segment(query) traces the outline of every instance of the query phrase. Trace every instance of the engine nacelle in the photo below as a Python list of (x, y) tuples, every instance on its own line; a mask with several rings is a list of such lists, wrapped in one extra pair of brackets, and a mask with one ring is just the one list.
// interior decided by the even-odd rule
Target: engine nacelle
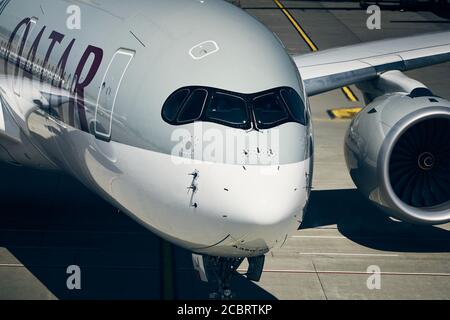
[(450, 221), (450, 102), (442, 98), (431, 96), (422, 96), (416, 92), (408, 95), (399, 93), (387, 94), (376, 98), (355, 117), (348, 130), (345, 141), (345, 156), (352, 179), (360, 191), (392, 216), (405, 221), (424, 224), (438, 224)]

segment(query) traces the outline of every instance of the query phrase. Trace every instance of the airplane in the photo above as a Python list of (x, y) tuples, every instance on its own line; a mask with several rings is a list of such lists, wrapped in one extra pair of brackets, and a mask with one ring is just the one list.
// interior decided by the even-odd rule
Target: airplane
[[(247, 277), (257, 282), (262, 274), (265, 253), (284, 244), (290, 232), (297, 229), (302, 220), (309, 201), (313, 174), (314, 142), (309, 97), (355, 83), (363, 93), (367, 106), (352, 120), (345, 138), (345, 157), (353, 181), (366, 198), (394, 218), (416, 224), (440, 224), (450, 221), (450, 102), (433, 94), (425, 85), (405, 75), (405, 71), (450, 61), (450, 31), (360, 44), (291, 57), (279, 39), (262, 24), (242, 10), (224, 1), (212, 0), (95, 0), (35, 0), (1, 0), (0, 8), (0, 159), (7, 163), (67, 173), (145, 227), (170, 242), (193, 252), (193, 262), (201, 277), (217, 284), (216, 298), (231, 298), (230, 279), (245, 258), (249, 263)], [(78, 7), (80, 16), (79, 26), (68, 22), (68, 12), (76, 12)]]

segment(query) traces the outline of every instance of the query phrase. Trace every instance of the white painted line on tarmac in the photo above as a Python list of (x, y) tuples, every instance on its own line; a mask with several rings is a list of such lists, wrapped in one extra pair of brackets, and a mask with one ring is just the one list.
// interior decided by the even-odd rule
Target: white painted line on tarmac
[(300, 255), (325, 255), (344, 256), (361, 256), (380, 257), (397, 257), (400, 255), (396, 254), (390, 254), (364, 253), (337, 253), (331, 252), (333, 253), (319, 252), (308, 252), (310, 253), (304, 252), (298, 253)]
[(300, 236), (292, 236), (292, 238), (314, 238), (331, 239), (348, 239), (347, 237), (341, 236), (321, 236), (307, 235), (304, 235)]
[[(303, 274), (316, 274), (314, 273), (323, 274), (327, 274), (350, 275), (363, 275), (372, 274), (364, 271), (352, 271), (330, 270), (317, 270), (287, 269), (264, 269), (263, 272), (268, 273), (280, 273)], [(450, 277), (450, 273), (421, 272), (381, 272), (380, 275), (407, 276), (441, 276)], [(152, 269), (147, 267), (125, 266), (107, 266), (106, 268), (118, 268), (122, 269), (133, 268)], [(17, 264), (11, 263), (9, 264), (0, 264), (0, 267), (27, 267), (22, 264)], [(248, 270), (240, 268), (236, 271), (245, 273)], [(103, 268), (100, 266), (90, 267), (93, 268)], [(46, 267), (52, 267), (51, 265)], [(184, 270), (190, 270), (189, 268)]]
[(2, 264), (4, 263), (0, 264), (0, 267), (24, 267), (24, 265), (22, 264), (11, 264), (13, 263), (9, 264)]
[[(311, 270), (305, 270), (283, 269), (264, 269), (263, 272), (270, 273), (282, 273), (305, 274), (316, 274), (314, 273), (323, 274), (327, 274), (350, 275), (364, 275), (371, 274), (373, 273), (368, 273), (364, 271), (350, 271), (328, 270), (317, 270), (319, 271)], [(443, 273), (421, 272), (380, 272), (381, 275), (416, 276), (446, 276), (444, 277), (450, 276), (450, 273)], [(239, 269), (238, 271), (247, 271)]]
[[(393, 241), (397, 240), (398, 241), (408, 241), (417, 240), (417, 236), (416, 238), (412, 237), (398, 237), (390, 236), (392, 237), (382, 236), (361, 236), (349, 238), (350, 237), (340, 236), (330, 236), (310, 235), (294, 235), (290, 237), (299, 239), (304, 238), (329, 239), (347, 239), (351, 241), (358, 240), (377, 240), (384, 241), (388, 240)], [(443, 237), (439, 238), (440, 237), (436, 237), (432, 238), (426, 238), (426, 241), (448, 241), (448, 239)]]

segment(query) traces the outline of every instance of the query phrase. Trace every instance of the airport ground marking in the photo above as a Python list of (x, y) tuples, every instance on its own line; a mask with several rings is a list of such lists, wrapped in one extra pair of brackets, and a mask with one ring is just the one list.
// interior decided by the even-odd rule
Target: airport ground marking
[(307, 235), (304, 235), (300, 236), (292, 236), (292, 238), (314, 238), (331, 239), (348, 239), (347, 237), (341, 236), (321, 236)]
[(350, 87), (346, 86), (340, 89), (344, 92), (345, 96), (346, 94), (347, 99), (353, 102), (355, 102), (359, 101), (357, 97), (351, 89)]
[[(262, 273), (278, 273), (301, 274), (325, 274), (348, 275), (364, 275), (371, 274), (366, 271), (353, 271), (331, 270), (317, 270), (287, 269), (264, 269)], [(450, 277), (450, 273), (444, 273), (422, 272), (394, 272), (386, 271), (384, 272), (380, 272), (380, 275), (401, 276), (424, 276), (445, 277)], [(237, 272), (244, 272), (247, 270), (242, 269), (238, 269)]]
[(351, 119), (363, 109), (360, 107), (353, 107), (351, 108), (338, 108), (327, 110), (327, 113), (331, 119)]
[[(325, 274), (351, 275), (365, 275), (369, 273), (363, 271), (354, 271), (332, 270), (322, 270), (314, 271), (316, 270), (296, 269), (264, 269), (263, 272), (268, 273), (281, 273), (304, 274), (312, 274), (316, 273)], [(382, 275), (403, 276), (401, 275), (410, 276), (431, 276), (450, 277), (450, 273), (426, 272), (396, 272), (387, 271), (379, 273)], [(5, 264), (0, 264), (0, 267), (17, 267), (26, 268), (31, 266), (26, 266), (22, 264), (7, 263)], [(248, 270), (240, 268), (236, 271), (245, 273)], [(47, 267), (50, 268), (54, 268), (54, 266), (37, 266), (43, 268)], [(179, 269), (184, 271), (188, 270), (192, 270), (189, 268)], [(128, 267), (120, 267), (119, 269), (128, 269)], [(147, 267), (142, 269), (148, 269)], [(35, 265), (31, 267), (36, 267)], [(108, 269), (110, 268), (108, 265)]]
[(279, 0), (273, 0), (276, 4), (288, 19), (295, 28), (302, 38), (307, 44), (311, 51), (315, 52), (319, 50), (318, 48), (312, 40), (307, 34), (297, 21), (283, 5)]
[[(325, 239), (345, 239), (349, 240), (356, 239), (364, 239), (385, 240), (393, 240), (397, 241), (399, 240), (404, 241), (415, 240), (418, 238), (410, 237), (405, 237), (383, 236), (362, 236), (354, 237), (350, 238), (345, 236), (331, 236), (309, 235), (294, 235), (290, 237), (296, 239), (306, 238)], [(441, 242), (446, 239), (436, 237), (434, 238), (427, 238), (427, 241), (437, 241)]]
[[(308, 35), (304, 29), (302, 28), (300, 24), (292, 15), (283, 5), (279, 0), (273, 0), (277, 6), (291, 23), (297, 31), (301, 37), (306, 43), (311, 51), (314, 52), (319, 51), (318, 47)], [(359, 101), (357, 97), (351, 89), (347, 86), (340, 88), (348, 100), (352, 102), (356, 102)]]
[(360, 256), (379, 257), (397, 257), (400, 255), (396, 254), (388, 254), (368, 253), (340, 253), (334, 252), (336, 253), (330, 252), (322, 252), (300, 252), (299, 255), (324, 255), (343, 256)]
[(0, 264), (0, 267), (26, 267), (22, 264), (6, 263), (4, 264)]

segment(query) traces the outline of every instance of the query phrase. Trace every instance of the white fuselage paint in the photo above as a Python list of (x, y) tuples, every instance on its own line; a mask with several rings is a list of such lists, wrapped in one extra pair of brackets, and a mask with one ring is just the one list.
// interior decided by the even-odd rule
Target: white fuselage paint
[(0, 100), (0, 131), (5, 131), (5, 124), (3, 112), (3, 107), (1, 99)]
[[(173, 161), (172, 156), (121, 144), (113, 141), (109, 143), (97, 140), (93, 136), (77, 130), (69, 130), (64, 133), (59, 143), (71, 147), (70, 163), (75, 176), (83, 177), (82, 181), (139, 222), (161, 236), (181, 246), (200, 253), (223, 256), (249, 256), (263, 254), (277, 245), (281, 246), (289, 232), (295, 231), (303, 217), (303, 210), (308, 199), (310, 184), (306, 174), (310, 172), (311, 159), (296, 163), (270, 166), (251, 166), (233, 165), (201, 161)], [(191, 174), (195, 171), (198, 175), (195, 182), (197, 188), (195, 192), (190, 188), (194, 178)]]

